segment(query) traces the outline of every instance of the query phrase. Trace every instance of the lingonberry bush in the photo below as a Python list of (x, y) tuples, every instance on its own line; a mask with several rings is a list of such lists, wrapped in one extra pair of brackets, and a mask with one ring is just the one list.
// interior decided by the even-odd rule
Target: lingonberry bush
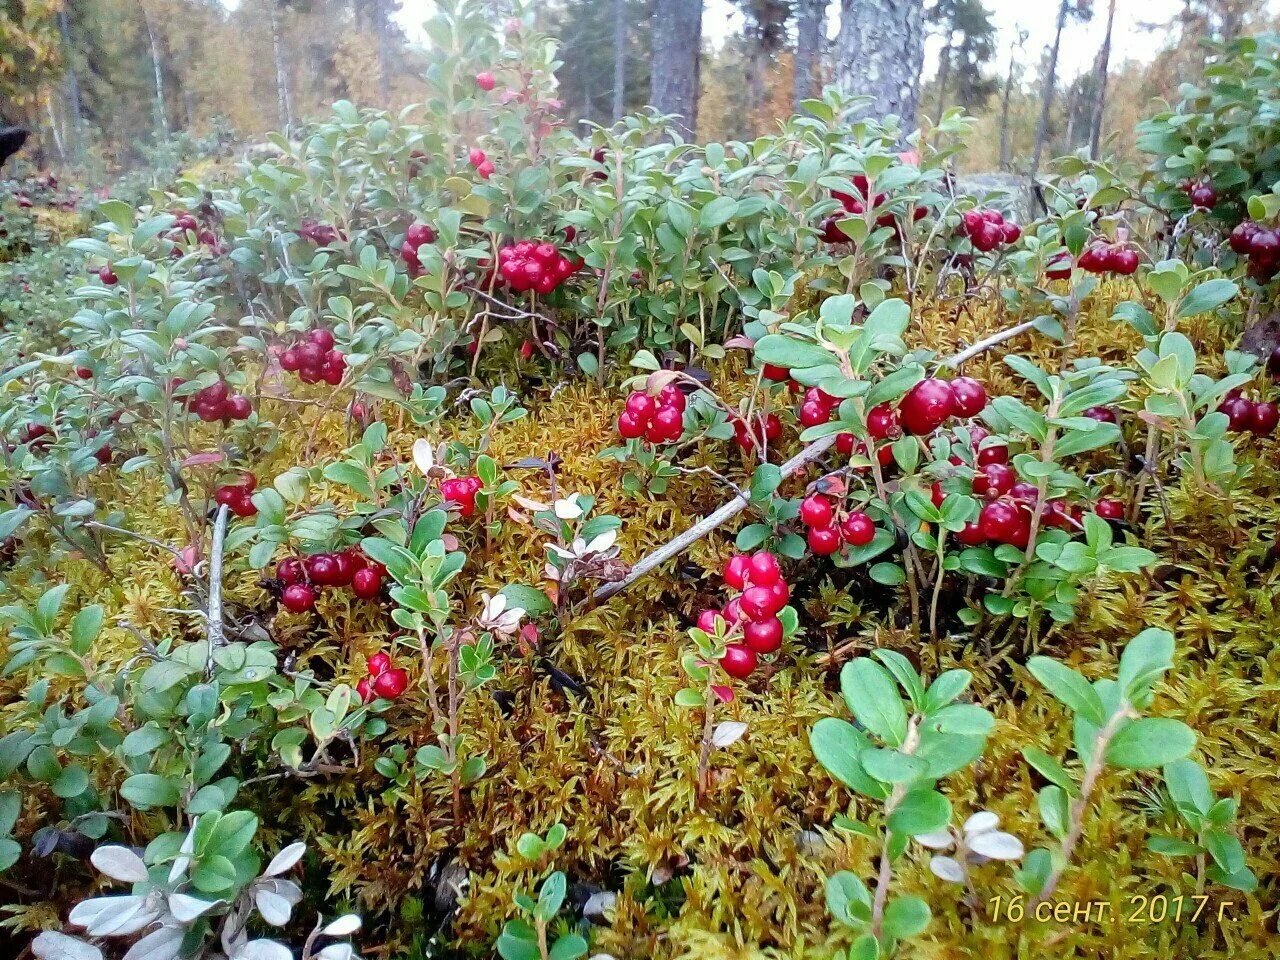
[[(71, 290), (48, 278), (37, 325), (0, 334), (0, 559), (5, 575), (0, 863), (36, 955), (345, 959), (358, 930), (368, 951), (433, 956), (443, 941), (506, 957), (663, 956), (817, 948), (857, 958), (907, 954), (923, 936), (984, 950), (996, 936), (989, 895), (1029, 897), (1018, 937), (1039, 938), (1051, 898), (1122, 895), (1106, 846), (1123, 834), (1134, 867), (1207, 898), (1226, 887), (1255, 899), (1273, 892), (1250, 803), (1236, 804), (1248, 755), (1233, 731), (1266, 725), (1255, 684), (1212, 679), (1266, 656), (1266, 603), (1255, 595), (1272, 555), (1276, 355), (1236, 341), (1242, 323), (1270, 305), (1269, 243), (1276, 226), (1273, 39), (1239, 41), (1175, 110), (1145, 124), (1146, 174), (1068, 157), (1044, 184), (1038, 214), (1005, 196), (967, 196), (947, 171), (971, 124), (958, 112), (906, 136), (832, 90), (754, 142), (690, 145), (651, 112), (577, 135), (558, 120), (555, 47), (523, 14), (495, 32), (479, 5), (440, 4), (423, 103), (398, 116), (336, 103), (332, 115), (211, 185), (181, 178), (135, 199), (105, 199), (61, 257), (79, 257)], [(133, 891), (99, 898), (87, 863)], [(1098, 947), (1091, 932), (1059, 933), (1083, 954)], [(1214, 956), (1216, 926), (1187, 947)]]

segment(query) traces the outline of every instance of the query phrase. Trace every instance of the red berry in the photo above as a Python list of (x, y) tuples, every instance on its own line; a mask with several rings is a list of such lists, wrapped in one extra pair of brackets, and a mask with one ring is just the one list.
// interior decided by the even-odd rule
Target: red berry
[(961, 531), (956, 532), (956, 538), (963, 544), (970, 546), (977, 546), (986, 542), (986, 537), (980, 526), (977, 522), (968, 522)]
[(311, 581), (322, 586), (333, 586), (338, 584), (343, 575), (338, 559), (334, 554), (322, 553), (307, 558), (305, 562), (307, 573)]
[(382, 674), (393, 665), (391, 658), (386, 652), (381, 651), (370, 656), (367, 663), (368, 673), (372, 678)]
[(791, 371), (787, 368), (772, 364), (765, 363), (762, 368), (762, 375), (765, 379), (777, 382), (789, 379)]
[(243, 420), (248, 419), (252, 412), (251, 402), (247, 396), (237, 395), (229, 398), (225, 403), (223, 410), (225, 417), (232, 420)]
[(114, 285), (118, 282), (118, 278), (109, 265), (105, 265), (99, 269), (98, 274), (99, 280), (105, 285), (110, 286)]
[(1216, 192), (1212, 186), (1208, 184), (1201, 184), (1191, 189), (1189, 196), (1194, 206), (1206, 208), (1210, 208), (1216, 205), (1217, 201), (1217, 196)]
[(1034, 503), (1039, 497), (1039, 491), (1036, 486), (1026, 482), (1017, 482), (1009, 489), (1009, 495), (1012, 499), (1029, 503)]
[(1254, 404), (1249, 400), (1240, 396), (1226, 398), (1217, 408), (1218, 412), (1224, 413), (1228, 417), (1230, 430), (1234, 432), (1241, 432), (1251, 428), (1254, 409)]
[(495, 171), (495, 167), (492, 162), (486, 160), (476, 167), (477, 173), (481, 178), (487, 180)]
[(982, 533), (987, 539), (1009, 544), (1015, 540), (1020, 523), (1018, 508), (1007, 501), (997, 500), (985, 505), (980, 512), (978, 523)]
[(801, 424), (805, 427), (810, 427), (828, 422), (831, 418), (831, 409), (815, 401), (805, 401), (801, 406), (799, 416)]
[(683, 433), (683, 416), (680, 410), (673, 407), (662, 407), (655, 413), (651, 422), (651, 427), (660, 432), (661, 440), (671, 442), (679, 440)]
[(779, 562), (773, 554), (767, 551), (759, 551), (752, 555), (748, 563), (747, 578), (751, 584), (761, 587), (771, 587), (781, 578), (781, 568)]
[(485, 91), (493, 91), (496, 82), (492, 72), (484, 71), (476, 74), (475, 79), (476, 85), (481, 89)]
[(745, 645), (735, 643), (727, 645), (725, 654), (720, 661), (721, 666), (727, 674), (735, 679), (743, 680), (750, 676), (755, 669), (758, 662), (756, 653)]
[(824, 528), (830, 526), (833, 515), (833, 509), (829, 499), (819, 494), (812, 494), (804, 499), (801, 505), (799, 515), (801, 522), (808, 527)]
[(687, 406), (687, 397), (677, 384), (672, 383), (665, 386), (659, 393), (657, 402), (660, 407), (673, 407), (683, 413)]
[(301, 583), (305, 576), (302, 564), (297, 558), (289, 557), (278, 562), (276, 568), (276, 578), (286, 586)]
[(875, 524), (865, 512), (855, 511), (846, 516), (841, 525), (840, 531), (844, 541), (852, 546), (859, 547), (869, 544), (874, 538), (876, 531)]
[(868, 411), (867, 418), (867, 426), (869, 435), (876, 440), (880, 440), (899, 437), (901, 430), (898, 414), (894, 409), (887, 404), (880, 404)]
[(311, 586), (301, 583), (290, 584), (283, 592), (281, 600), (286, 609), (291, 612), (298, 613), (304, 612), (313, 608), (316, 601), (316, 592)]
[(1095, 506), (1095, 512), (1098, 516), (1108, 520), (1121, 520), (1124, 515), (1124, 506), (1122, 502), (1118, 500), (1109, 498), (1103, 498), (1098, 501)]
[(1118, 422), (1117, 414), (1111, 408), (1103, 406), (1094, 406), (1085, 410), (1082, 415), (1100, 422), (1114, 423)]
[(787, 583), (780, 578), (776, 581), (768, 588), (774, 596), (774, 607), (775, 611), (781, 611), (787, 604), (790, 597), (790, 589)]
[(849, 456), (853, 453), (857, 442), (855, 436), (850, 433), (841, 433), (837, 435), (836, 446), (837, 451), (840, 455)]
[(646, 430), (646, 423), (641, 421), (629, 412), (625, 411), (618, 417), (617, 425), (618, 433), (625, 439), (635, 439), (644, 435)]
[(769, 586), (749, 586), (739, 599), (739, 608), (742, 614), (750, 621), (756, 621), (772, 616), (779, 611), (775, 608), (776, 598)]
[(252, 501), (250, 493), (240, 488), (236, 488), (238, 492), (236, 496), (230, 501), (229, 505), (232, 512), (238, 517), (245, 518), (253, 516), (257, 513), (257, 509)]
[(297, 372), (302, 365), (299, 350), (294, 347), (289, 347), (280, 354), (279, 362), (282, 369), (288, 372)]
[(353, 573), (351, 582), (353, 593), (358, 597), (364, 599), (371, 599), (378, 596), (382, 587), (382, 578), (378, 571), (366, 567), (357, 570)]
[(1004, 464), (1008, 462), (1009, 455), (1007, 446), (1002, 444), (983, 447), (977, 454), (976, 463), (980, 468), (992, 464)]
[(750, 557), (745, 554), (736, 554), (727, 561), (723, 574), (723, 578), (727, 585), (737, 590), (745, 589), (748, 572), (750, 567)]
[(1280, 410), (1275, 403), (1268, 402), (1255, 403), (1249, 425), (1249, 429), (1257, 436), (1267, 436), (1274, 432), (1280, 420)]
[(372, 689), (371, 679), (367, 677), (361, 679), (356, 686), (356, 691), (362, 702), (368, 703), (375, 698)]
[(430, 226), (416, 221), (407, 228), (405, 236), (406, 243), (412, 246), (415, 250), (422, 245), (432, 243), (436, 238), (435, 230)]
[(1140, 259), (1136, 250), (1130, 249), (1113, 249), (1109, 258), (1110, 269), (1116, 274), (1124, 276), (1134, 275), (1139, 265)]
[(638, 391), (631, 393), (626, 402), (625, 410), (638, 420), (647, 423), (657, 411), (657, 402), (646, 393)]
[(915, 385), (900, 402), (899, 411), (903, 425), (908, 432), (919, 435), (930, 434), (955, 412), (955, 400), (950, 386), (947, 382), (937, 378), (926, 378)]
[(487, 158), (485, 152), (478, 148), (471, 148), (468, 157), (471, 165), (477, 167), (486, 162)]
[(841, 543), (841, 535), (835, 526), (824, 528), (810, 528), (807, 538), (808, 544), (813, 553), (820, 556), (830, 555), (839, 550)]
[(308, 341), (316, 346), (321, 350), (326, 352), (333, 349), (336, 341), (333, 334), (330, 330), (322, 328), (317, 328), (310, 331), (308, 335)]
[(705, 609), (699, 615), (697, 622), (697, 626), (705, 632), (712, 635), (715, 631), (715, 619), (720, 616), (719, 611), (712, 609)]
[(972, 484), (973, 494), (990, 499), (995, 499), (1009, 492), (1016, 480), (1016, 476), (1012, 468), (1005, 464), (994, 463), (980, 468), (975, 474)]
[(767, 618), (749, 623), (744, 627), (744, 643), (752, 651), (758, 654), (765, 655), (776, 652), (781, 646), (784, 630), (782, 623), (775, 615)]
[(983, 385), (975, 379), (968, 377), (959, 377), (949, 381), (955, 405), (955, 415), (964, 418), (976, 417), (987, 405), (987, 394)]
[(721, 612), (722, 618), (730, 625), (735, 625), (742, 619), (742, 615), (740, 607), (740, 601), (737, 597), (727, 603)]
[(373, 679), (372, 686), (373, 691), (380, 697), (387, 699), (396, 699), (407, 689), (408, 681), (407, 672), (402, 668), (393, 668), (388, 669)]

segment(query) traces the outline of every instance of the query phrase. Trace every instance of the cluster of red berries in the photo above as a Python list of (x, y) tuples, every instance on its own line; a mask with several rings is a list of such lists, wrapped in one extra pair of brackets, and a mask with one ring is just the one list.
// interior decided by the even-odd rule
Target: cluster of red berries
[(276, 566), (276, 579), (283, 587), (281, 601), (287, 610), (297, 614), (313, 608), (323, 587), (350, 587), (354, 595), (362, 599), (375, 599), (381, 592), (386, 574), (384, 566), (366, 557), (356, 546), (340, 551), (315, 554), (302, 559), (291, 557), (279, 561)]
[(430, 225), (415, 222), (406, 229), (405, 237), (400, 249), (400, 255), (409, 267), (410, 275), (416, 277), (421, 271), (421, 264), (418, 252), (419, 248), (425, 244), (432, 244), (436, 239), (437, 235), (434, 229)]
[(469, 152), (468, 157), (470, 164), (475, 168), (478, 175), (483, 179), (487, 180), (495, 171), (495, 167), (492, 162), (488, 160), (485, 151), (479, 148), (472, 148)]
[(627, 399), (624, 410), (619, 416), (617, 422), (618, 434), (625, 439), (643, 439), (653, 444), (679, 441), (683, 433), (683, 416), (688, 399), (676, 384), (666, 384), (655, 398), (643, 390), (633, 391)]
[[(869, 179), (863, 174), (855, 174), (851, 179), (857, 196), (833, 190), (832, 195), (844, 208), (844, 213), (831, 215), (824, 219), (820, 225), (821, 239), (830, 244), (848, 243), (850, 239), (838, 226), (839, 222), (852, 216), (863, 216), (869, 208), (872, 212), (886, 202), (887, 195), (883, 193), (876, 193), (868, 206), (867, 199), (870, 189)], [(892, 227), (897, 231), (897, 220), (894, 214), (886, 211), (879, 214), (875, 220), (876, 227)], [(913, 220), (919, 220), (928, 214), (926, 208), (919, 206), (914, 209)]]
[(1110, 243), (1100, 240), (1094, 240), (1079, 256), (1079, 266), (1086, 271), (1099, 274), (1110, 273), (1122, 276), (1129, 276), (1135, 273), (1139, 264), (1139, 256), (1137, 251), (1120, 243)]
[(256, 486), (256, 477), (252, 474), (248, 474), (237, 483), (220, 485), (214, 492), (214, 500), (217, 504), (227, 506), (237, 516), (243, 518), (254, 516), (258, 511), (252, 500), (252, 494)]
[(207, 227), (202, 227), (196, 217), (190, 213), (175, 213), (176, 220), (174, 226), (167, 234), (167, 238), (174, 243), (186, 243), (188, 231), (195, 233), (199, 243), (209, 248), (215, 253), (224, 253), (225, 249), (213, 231)]
[(782, 423), (775, 414), (770, 413), (756, 417), (754, 424), (749, 425), (743, 417), (733, 417), (734, 442), (743, 450), (748, 452), (775, 442), (781, 437)]
[(54, 431), (47, 425), (33, 422), (27, 424), (19, 434), (18, 443), (28, 445), (33, 450), (43, 450), (49, 447), (54, 437)]
[(297, 231), (300, 236), (313, 242), (320, 246), (327, 246), (336, 243), (345, 238), (341, 232), (331, 225), (320, 222), (310, 218), (303, 218)]
[(1246, 220), (1237, 225), (1230, 234), (1228, 242), (1232, 250), (1239, 255), (1247, 257), (1249, 261), (1248, 272), (1253, 279), (1263, 282), (1269, 281), (1280, 269), (1280, 229), (1267, 228), (1251, 220)]
[(345, 355), (335, 348), (335, 339), (332, 332), (323, 328), (310, 330), (303, 342), (289, 347), (281, 353), (279, 362), (282, 369), (288, 372), (295, 372), (304, 383), (311, 384), (322, 382), (335, 386), (341, 383), (346, 370)]
[(576, 263), (563, 255), (552, 242), (546, 241), (521, 240), (504, 246), (498, 250), (499, 276), (515, 291), (521, 293), (533, 290), (540, 294), (550, 294), (584, 265), (581, 259)]
[(1280, 407), (1275, 403), (1267, 401), (1254, 401), (1244, 397), (1240, 389), (1232, 389), (1216, 410), (1227, 415), (1229, 422), (1228, 429), (1234, 432), (1248, 432), (1260, 437), (1268, 436), (1273, 433), (1280, 422)]
[(444, 501), (457, 507), (461, 516), (465, 518), (473, 515), (476, 509), (475, 498), (483, 484), (479, 477), (475, 476), (445, 479), (440, 484), (440, 493)]
[(211, 423), (220, 421), (225, 425), (232, 421), (248, 419), (252, 411), (249, 397), (232, 393), (227, 383), (221, 379), (195, 393), (190, 399), (190, 408), (202, 421)]
[(821, 493), (816, 492), (809, 495), (802, 501), (799, 514), (800, 520), (808, 529), (807, 539), (809, 547), (814, 554), (821, 556), (831, 555), (838, 551), (843, 542), (855, 547), (865, 546), (875, 538), (876, 526), (870, 516), (861, 510), (851, 511), (839, 518), (836, 507), (832, 500)]
[(394, 700), (404, 693), (408, 685), (408, 674), (403, 668), (395, 667), (389, 655), (384, 652), (378, 652), (370, 657), (367, 664), (368, 676), (359, 681), (356, 688), (357, 693), (365, 703), (369, 702), (380, 697), (389, 700)]
[(1004, 245), (1015, 243), (1021, 237), (1021, 230), (1017, 223), (1006, 220), (1000, 211), (994, 209), (978, 210), (966, 211), (962, 217), (962, 229), (974, 248), (981, 252), (990, 252)]
[(720, 664), (728, 675), (739, 680), (746, 679), (758, 667), (758, 656), (773, 654), (780, 648), (784, 634), (784, 626), (778, 616), (790, 599), (790, 588), (782, 576), (780, 564), (775, 556), (767, 551), (759, 551), (751, 555), (737, 554), (727, 562), (723, 575), (726, 585), (742, 593), (729, 600), (722, 610), (706, 609), (699, 614), (697, 626), (708, 633), (714, 633), (716, 616), (723, 618), (732, 636), (741, 631), (740, 641), (728, 643)]
[(1213, 207), (1217, 204), (1218, 196), (1212, 184), (1206, 180), (1197, 182), (1187, 179), (1178, 186), (1188, 197), (1194, 206), (1208, 209)]
[(958, 377), (948, 381), (937, 378), (925, 378), (912, 387), (899, 403), (898, 413), (901, 424), (907, 432), (918, 435), (929, 435), (950, 417), (971, 418), (981, 413), (987, 405), (987, 393), (981, 382), (969, 377)]

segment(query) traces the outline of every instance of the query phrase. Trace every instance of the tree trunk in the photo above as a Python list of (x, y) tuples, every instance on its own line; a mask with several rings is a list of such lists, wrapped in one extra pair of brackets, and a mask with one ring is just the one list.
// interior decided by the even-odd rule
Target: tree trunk
[(1090, 128), (1090, 157), (1095, 160), (1099, 157), (1103, 118), (1105, 110), (1106, 92), (1113, 23), (1116, 5), (1115, 0), (1110, 0), (1106, 29), (1102, 46), (1099, 53), (1095, 83), (1095, 93)]
[[(71, 155), (78, 155), (81, 150), (83, 113), (78, 73), (75, 66), (74, 49), (67, 10), (64, 6), (58, 13), (58, 21), (61, 40), (66, 53), (67, 73), (66, 81), (68, 104), (71, 117)], [(58, 144), (59, 153), (63, 155), (63, 146)]]
[(654, 28), (650, 103), (661, 113), (675, 115), (677, 127), (685, 138), (692, 138), (696, 132), (701, 44), (702, 0), (654, 0), (653, 13)]
[(375, 28), (379, 73), (379, 90), (382, 108), (390, 108), (390, 69), (389, 14), (386, 5), (386, 0), (375, 0), (373, 12), (375, 19)]
[(747, 137), (754, 138), (761, 128), (762, 113), (767, 93), (766, 75), (770, 58), (766, 49), (762, 32), (758, 32), (751, 40), (751, 48), (749, 56), (749, 67), (747, 79), (747, 107), (744, 132)]
[(900, 117), (904, 133), (915, 129), (919, 92), (919, 77), (923, 62), (924, 16), (922, 0), (842, 0), (840, 30), (836, 43), (835, 81), (848, 94), (872, 97), (872, 102), (863, 112), (875, 119), (894, 114)]
[(1000, 128), (1000, 142), (999, 165), (1000, 170), (1004, 171), (1008, 170), (1010, 159), (1009, 152), (1009, 116), (1011, 96), (1016, 61), (1011, 51), (1009, 66), (1003, 92)]
[(797, 0), (797, 41), (794, 58), (793, 91), (793, 106), (798, 113), (802, 101), (814, 96), (815, 80), (815, 67), (819, 61), (824, 32), (825, 4), (822, 0)]
[(953, 49), (950, 40), (940, 53), (936, 118), (940, 120), (945, 110), (946, 104), (946, 89), (950, 73), (953, 53)]
[(1056, 78), (1056, 69), (1060, 51), (1060, 45), (1068, 8), (1068, 0), (1060, 0), (1054, 41), (1051, 51), (1044, 88), (1042, 92), (1042, 108), (1035, 139), (1032, 163), (1029, 176), (1033, 179), (1037, 175), (1046, 141)]
[(156, 104), (156, 115), (161, 134), (167, 137), (169, 130), (169, 125), (166, 107), (162, 65), (158, 41), (154, 29), (153, 22), (145, 4), (140, 4), (148, 37), (150, 52), (153, 65), (153, 69)]
[(616, 121), (622, 118), (625, 110), (626, 45), (627, 35), (626, 0), (614, 0), (613, 5), (614, 28), (613, 35), (613, 80), (612, 119)]
[(278, 111), (278, 117), (283, 133), (287, 137), (293, 125), (291, 97), (289, 91), (287, 63), (285, 59), (283, 38), (281, 30), (277, 0), (270, 0), (270, 21), (273, 51), (276, 72)]

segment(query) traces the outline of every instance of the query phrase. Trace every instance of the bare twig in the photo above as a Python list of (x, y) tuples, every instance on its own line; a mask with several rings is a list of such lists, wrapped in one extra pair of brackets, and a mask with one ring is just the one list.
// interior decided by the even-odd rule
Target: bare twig
[(223, 550), (229, 512), (228, 506), (224, 504), (219, 508), (215, 521), (210, 558), (207, 629), (211, 657), (214, 648), (225, 645), (226, 640), (223, 628), (222, 593)]
[(980, 341), (941, 362), (943, 366), (952, 367), (957, 367), (972, 358), (1006, 341), (1022, 334), (1036, 329), (1036, 321), (1027, 321), (996, 333)]

